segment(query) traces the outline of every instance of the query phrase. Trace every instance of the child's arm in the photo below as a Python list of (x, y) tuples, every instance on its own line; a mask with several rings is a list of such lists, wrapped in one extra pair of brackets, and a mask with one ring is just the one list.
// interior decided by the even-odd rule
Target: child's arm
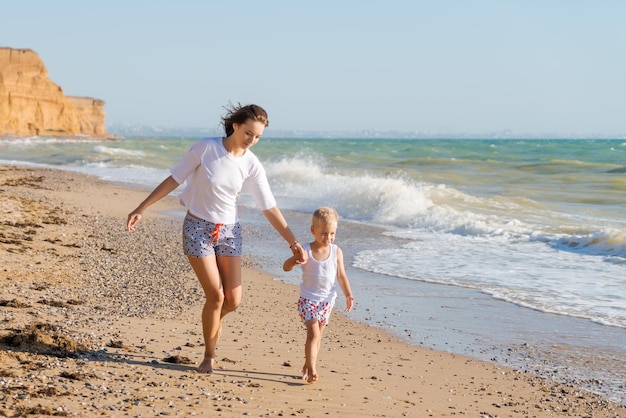
[(349, 281), (345, 272), (343, 256), (341, 249), (337, 246), (337, 266), (338, 282), (345, 296), (346, 300), (346, 308), (344, 312), (350, 312), (353, 306), (354, 300), (350, 286)]
[[(308, 258), (308, 254), (302, 245), (298, 243), (302, 249), (303, 253), (302, 254), (293, 248), (292, 251), (296, 251), (293, 256), (287, 259), (283, 264), (283, 270), (287, 272), (292, 270), (295, 266), (305, 264)], [(301, 255), (305, 256), (302, 259)]]
[(290, 271), (297, 265), (302, 263), (298, 260), (298, 255), (295, 255), (284, 261), (283, 270), (286, 272)]

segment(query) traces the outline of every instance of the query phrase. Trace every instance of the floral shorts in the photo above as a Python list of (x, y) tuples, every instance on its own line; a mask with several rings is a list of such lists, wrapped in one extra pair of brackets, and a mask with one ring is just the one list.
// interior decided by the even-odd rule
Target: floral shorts
[(297, 305), (301, 320), (305, 323), (312, 319), (317, 319), (321, 325), (328, 325), (332, 309), (333, 309), (334, 303), (327, 301), (313, 301), (309, 299), (300, 297)]
[(197, 218), (188, 214), (186, 215), (183, 225), (183, 248), (185, 256), (202, 257), (213, 255), (222, 256), (241, 256), (242, 252), (242, 230), (239, 223), (231, 224), (217, 224)]

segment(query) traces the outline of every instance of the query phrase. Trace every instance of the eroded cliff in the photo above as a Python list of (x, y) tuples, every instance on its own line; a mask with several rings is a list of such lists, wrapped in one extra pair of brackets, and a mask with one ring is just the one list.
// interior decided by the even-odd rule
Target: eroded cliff
[(65, 96), (61, 87), (57, 85), (49, 78), (47, 69), (37, 53), (29, 49), (17, 49), (0, 47), (0, 135), (7, 134), (22, 136), (58, 136), (87, 135), (101, 137), (110, 136), (105, 128), (104, 101), (88, 97)]

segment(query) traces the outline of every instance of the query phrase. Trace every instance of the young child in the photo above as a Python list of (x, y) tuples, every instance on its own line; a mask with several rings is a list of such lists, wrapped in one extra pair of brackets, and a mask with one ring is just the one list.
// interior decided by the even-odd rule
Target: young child
[(321, 207), (316, 210), (312, 217), (311, 231), (315, 240), (302, 246), (308, 255), (307, 262), (300, 262), (297, 254), (285, 261), (283, 265), (284, 271), (291, 271), (296, 265), (300, 265), (302, 269), (302, 281), (300, 287), (300, 297), (298, 301), (298, 308), (300, 317), (306, 326), (307, 332), (305, 347), (305, 364), (302, 371), (302, 379), (310, 383), (317, 381), (318, 377), (316, 366), (317, 357), (320, 350), (322, 334), (329, 321), (337, 294), (337, 283), (344, 293), (346, 300), (346, 313), (352, 309), (354, 301), (349, 282), (345, 271), (342, 251), (334, 242), (336, 235), (338, 220), (338, 214), (333, 208)]

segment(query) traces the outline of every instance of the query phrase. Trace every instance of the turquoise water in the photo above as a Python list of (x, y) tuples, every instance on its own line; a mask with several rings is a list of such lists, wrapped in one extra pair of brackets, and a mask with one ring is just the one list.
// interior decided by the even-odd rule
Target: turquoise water
[[(300, 239), (306, 239), (309, 214), (320, 205), (335, 206), (341, 217), (338, 241), (346, 253), (352, 281), (360, 293), (361, 307), (357, 306), (355, 316), (377, 323), (417, 343), (429, 345), (426, 325), (419, 319), (423, 314), (425, 297), (440, 298), (427, 285), (445, 286), (443, 293), (455, 295), (453, 304), (466, 307), (473, 297), (487, 303), (505, 303), (519, 308), (520, 315), (533, 315), (535, 323), (556, 313), (572, 330), (585, 323), (573, 339), (600, 332), (597, 343), (619, 352), (615, 356), (625, 358), (626, 334), (626, 140), (563, 140), (343, 139), (263, 138), (253, 149), (264, 164), (279, 205), (301, 229)], [(28, 138), (0, 142), (0, 163), (54, 167), (97, 175), (104, 180), (150, 189), (168, 175), (168, 170), (197, 138), (128, 138), (108, 142)], [(267, 270), (286, 282), (296, 283), (299, 277), (280, 272), (280, 254), (272, 254), (274, 243), (269, 237), (267, 245), (249, 245), (249, 252), (266, 260)], [(249, 197), (243, 195), (241, 201), (252, 225), (260, 225)], [(625, 380), (624, 373), (603, 378), (620, 382), (604, 386), (619, 387)], [(520, 338), (517, 324), (511, 327), (511, 339)], [(376, 312), (375, 304), (382, 301), (386, 312)], [(619, 399), (626, 399), (623, 389), (617, 389)], [(470, 335), (468, 330), (460, 330), (457, 336)], [(438, 331), (431, 328), (431, 341)], [(478, 324), (471, 334), (480, 333)], [(554, 335), (545, 340), (554, 343)]]

